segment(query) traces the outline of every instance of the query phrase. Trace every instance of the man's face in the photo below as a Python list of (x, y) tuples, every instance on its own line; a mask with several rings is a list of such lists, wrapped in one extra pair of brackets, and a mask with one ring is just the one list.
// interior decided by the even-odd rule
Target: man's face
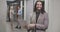
[(20, 7), (17, 8), (20, 9)]
[(42, 3), (41, 2), (37, 2), (37, 5), (36, 6), (37, 10), (41, 10), (42, 7)]

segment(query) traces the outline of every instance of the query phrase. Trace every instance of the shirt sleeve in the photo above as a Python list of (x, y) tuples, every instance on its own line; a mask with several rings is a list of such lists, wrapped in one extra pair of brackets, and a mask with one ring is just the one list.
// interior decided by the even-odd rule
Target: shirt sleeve
[(18, 15), (22, 15), (22, 10), (20, 8), (18, 11)]

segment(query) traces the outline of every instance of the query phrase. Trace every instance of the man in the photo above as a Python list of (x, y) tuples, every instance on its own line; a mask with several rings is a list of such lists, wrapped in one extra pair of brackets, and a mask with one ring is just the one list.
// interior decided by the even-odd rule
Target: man
[(17, 24), (16, 28), (21, 29), (20, 21), (21, 22), (20, 20), (22, 19), (22, 9), (21, 11), (20, 7), (18, 7), (18, 14), (17, 12), (18, 18), (18, 26)]
[(31, 18), (31, 23), (27, 26), (28, 30), (28, 32), (31, 30), (33, 31), (31, 32), (46, 32), (46, 30), (48, 27), (49, 20), (48, 15), (48, 14), (44, 9), (44, 3), (41, 1), (36, 1), (34, 8), (33, 13), (30, 18)]

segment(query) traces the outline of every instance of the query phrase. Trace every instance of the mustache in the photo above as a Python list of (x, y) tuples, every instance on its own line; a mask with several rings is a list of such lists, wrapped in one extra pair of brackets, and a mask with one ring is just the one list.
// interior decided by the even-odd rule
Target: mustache
[(38, 8), (43, 8), (41, 7), (37, 6), (39, 7), (35, 7)]

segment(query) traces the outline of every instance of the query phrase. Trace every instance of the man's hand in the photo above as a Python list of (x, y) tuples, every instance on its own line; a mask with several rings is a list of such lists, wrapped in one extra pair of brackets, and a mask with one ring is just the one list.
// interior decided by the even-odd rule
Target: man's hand
[(27, 24), (29, 25), (25, 25), (24, 28), (27, 29), (33, 29), (35, 26), (35, 24)]
[(35, 24), (29, 24), (28, 27), (28, 29), (34, 28), (35, 26)]

